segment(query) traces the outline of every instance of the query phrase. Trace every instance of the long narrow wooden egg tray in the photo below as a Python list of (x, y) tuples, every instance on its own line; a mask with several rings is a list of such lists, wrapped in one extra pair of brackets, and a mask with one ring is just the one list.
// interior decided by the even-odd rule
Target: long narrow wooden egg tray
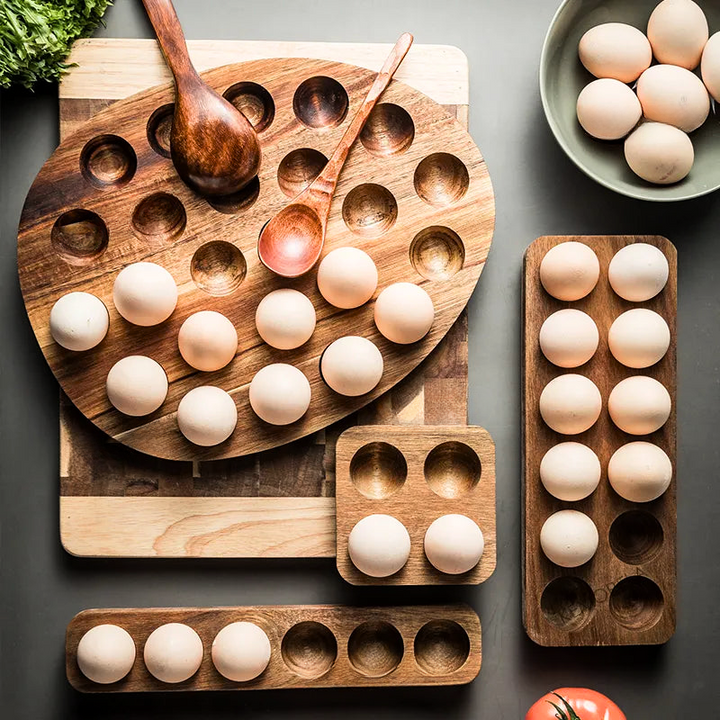
[[(523, 621), (529, 637), (544, 646), (583, 646), (661, 644), (674, 634), (676, 615), (676, 359), (677, 262), (675, 247), (667, 239), (657, 236), (554, 236), (538, 238), (525, 253), (523, 307), (523, 387), (524, 455), (523, 499)], [(673, 478), (669, 488), (660, 498), (648, 503), (631, 503), (614, 492), (607, 479), (608, 460), (621, 445), (642, 439), (660, 446), (673, 462)], [(603, 409), (595, 425), (583, 434), (568, 436), (558, 434), (545, 424), (539, 412), (539, 397), (548, 381), (565, 372), (578, 373), (590, 378), (602, 393)], [(619, 381), (633, 375), (648, 375), (665, 385), (672, 399), (672, 413), (663, 427), (649, 436), (626, 435), (612, 421), (607, 410), (608, 394)], [(662, 360), (648, 368), (634, 370), (619, 363), (611, 354), (606, 340), (614, 318), (634, 307), (649, 308), (666, 319), (671, 335), (670, 347)], [(593, 449), (601, 461), (602, 475), (598, 489), (585, 500), (572, 503), (557, 500), (543, 488), (539, 475), (540, 462), (546, 451), (559, 442), (577, 440)], [(554, 299), (543, 288), (539, 278), (539, 266), (549, 248), (570, 240), (584, 243), (594, 250), (600, 262), (600, 278), (594, 290), (582, 300), (570, 303)], [(550, 363), (541, 352), (538, 337), (543, 321), (554, 312), (568, 306), (588, 313), (598, 326), (600, 341), (596, 354), (586, 365), (567, 371)], [(670, 272), (666, 288), (648, 302), (631, 303), (614, 294), (606, 273), (611, 259), (620, 248), (640, 241), (657, 247), (667, 256)], [(580, 568), (562, 569), (546, 558), (538, 541), (543, 523), (553, 513), (562, 509), (575, 509), (587, 514), (596, 524), (600, 539), (596, 556)]]
[[(348, 429), (338, 439), (336, 449), (336, 493), (337, 567), (342, 576), (353, 585), (444, 585), (477, 584), (486, 580), (493, 572), (496, 564), (495, 457), (494, 443), (488, 432), (480, 427), (435, 426), (413, 427), (387, 426), (368, 426)], [(369, 577), (355, 567), (348, 554), (348, 537), (356, 523), (365, 517), (377, 513), (390, 515), (402, 522), (411, 536), (411, 551), (407, 564), (395, 574), (383, 578)], [(466, 515), (477, 523), (483, 534), (485, 545), (480, 562), (471, 570), (460, 575), (450, 575), (439, 572), (428, 561), (424, 551), (424, 535), (431, 523), (441, 516), (454, 513)]]
[[(97, 693), (344, 687), (395, 686), (433, 686), (465, 684), (477, 677), (481, 664), (481, 628), (478, 616), (468, 605), (451, 605), (390, 607), (306, 606), (269, 606), (210, 608), (96, 609), (80, 612), (68, 625), (66, 637), (66, 671), (69, 683), (79, 691)], [(163, 683), (152, 676), (143, 663), (143, 649), (148, 636), (158, 627), (170, 622), (187, 624), (197, 632), (203, 642), (204, 656), (198, 672), (186, 681), (176, 684)], [(241, 621), (253, 622), (263, 630), (271, 641), (270, 664), (260, 676), (250, 682), (233, 682), (220, 675), (214, 667), (210, 653), (213, 640), (219, 631), (228, 624)], [(108, 685), (95, 684), (81, 673), (76, 659), (78, 643), (87, 630), (101, 624), (117, 624), (130, 634), (136, 644), (136, 658), (130, 673), (121, 681)]]

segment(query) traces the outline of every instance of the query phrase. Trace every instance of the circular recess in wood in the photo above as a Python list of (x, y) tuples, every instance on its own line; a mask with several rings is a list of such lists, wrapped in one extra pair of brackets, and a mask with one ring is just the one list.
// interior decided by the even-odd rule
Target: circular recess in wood
[(167, 158), (171, 158), (170, 142), (173, 120), (174, 110), (175, 106), (174, 103), (168, 103), (158, 108), (153, 112), (148, 121), (146, 131), (147, 139), (150, 145), (155, 152), (163, 157)]
[(552, 625), (565, 632), (569, 632), (579, 630), (589, 622), (593, 615), (595, 608), (595, 596), (589, 585), (582, 579), (570, 576), (564, 576), (553, 580), (544, 589), (541, 599), (541, 609), (546, 620)]
[(392, 103), (382, 103), (377, 105), (371, 113), (360, 135), (360, 141), (367, 151), (376, 156), (383, 157), (400, 153), (408, 149), (412, 144), (415, 134), (415, 127), (411, 116), (404, 108)]
[(155, 243), (169, 243), (179, 238), (185, 228), (187, 219), (185, 209), (181, 201), (173, 195), (163, 192), (158, 192), (144, 198), (135, 208), (132, 216), (131, 227), (138, 238)]
[(381, 499), (389, 497), (398, 492), (405, 482), (407, 475), (407, 463), (402, 453), (395, 447), (385, 442), (372, 442), (360, 448), (353, 457), (350, 464), (350, 478), (353, 484), (361, 494), (370, 499)]
[(402, 637), (396, 627), (386, 621), (367, 621), (355, 628), (349, 637), (347, 650), (350, 663), (355, 670), (362, 675), (375, 678), (386, 676), (398, 667), (404, 654), (404, 645)]
[(465, 258), (465, 247), (460, 237), (452, 229), (442, 226), (433, 226), (421, 230), (414, 238), (410, 246), (410, 257), (411, 263), (416, 272), (426, 279), (434, 281), (443, 281), (449, 279), (462, 269)]
[(328, 672), (335, 663), (337, 656), (337, 642), (335, 636), (329, 628), (321, 623), (313, 621), (304, 621), (295, 625), (288, 630), (283, 638), (281, 645), (281, 653), (284, 662), (291, 672), (305, 678), (319, 678)]
[(86, 143), (80, 155), (80, 170), (84, 178), (96, 188), (103, 189), (119, 187), (128, 183), (133, 177), (137, 169), (137, 156), (131, 145), (124, 138), (110, 134), (103, 134), (93, 138)]
[(253, 82), (239, 82), (229, 87), (222, 95), (243, 114), (251, 124), (257, 133), (261, 133), (269, 127), (275, 117), (275, 105), (271, 94), (260, 84)]
[(280, 189), (288, 198), (295, 198), (315, 180), (327, 163), (327, 158), (320, 152), (311, 148), (302, 148), (291, 151), (283, 158), (278, 167), (277, 178)]
[(661, 618), (664, 607), (664, 600), (662, 592), (655, 582), (644, 576), (631, 576), (620, 581), (612, 590), (609, 602), (610, 613), (618, 624), (631, 630), (648, 630), (658, 623)]
[(260, 184), (258, 176), (256, 176), (237, 192), (230, 195), (211, 197), (206, 198), (209, 205), (217, 211), (226, 214), (235, 214), (243, 212), (249, 209), (258, 199), (260, 192)]
[(416, 661), (421, 670), (429, 675), (438, 676), (450, 674), (460, 669), (468, 659), (470, 651), (470, 640), (464, 628), (455, 621), (445, 620), (434, 620), (425, 624), (418, 632), (414, 641), (414, 652)]
[(107, 227), (99, 215), (91, 211), (83, 209), (73, 209), (62, 214), (53, 225), (51, 232), (51, 244), (54, 252), (66, 262), (72, 265), (85, 265), (91, 263), (101, 256), (108, 244), (109, 236)]
[(625, 563), (636, 565), (651, 561), (662, 548), (664, 537), (663, 529), (657, 518), (648, 512), (639, 510), (631, 510), (620, 515), (612, 523), (609, 534), (610, 546), (617, 557)]
[(427, 203), (435, 207), (448, 207), (465, 196), (469, 186), (469, 173), (464, 163), (452, 154), (441, 152), (430, 155), (421, 161), (415, 170), (414, 179), (414, 187), (419, 197)]
[(381, 236), (394, 225), (398, 214), (398, 207), (396, 199), (390, 191), (381, 185), (370, 183), (365, 183), (355, 187), (346, 195), (342, 208), (342, 215), (346, 225), (353, 233), (366, 238), (376, 238)]
[(474, 489), (480, 479), (481, 473), (481, 465), (480, 460), (476, 452), (466, 444), (456, 441), (449, 441), (436, 446), (428, 455), (424, 464), (424, 470), (425, 478), (430, 488), (436, 495), (448, 499), (458, 498)]
[(296, 90), (293, 99), (293, 109), (296, 116), (304, 125), (315, 129), (336, 127), (346, 118), (349, 105), (348, 95), (341, 83), (334, 79), (326, 76), (316, 76), (304, 80)]
[(246, 260), (241, 250), (229, 242), (217, 240), (206, 243), (199, 247), (194, 254), (191, 261), (191, 276), (197, 287), (210, 295), (219, 297), (231, 294), (241, 285), (246, 276), (247, 270)]

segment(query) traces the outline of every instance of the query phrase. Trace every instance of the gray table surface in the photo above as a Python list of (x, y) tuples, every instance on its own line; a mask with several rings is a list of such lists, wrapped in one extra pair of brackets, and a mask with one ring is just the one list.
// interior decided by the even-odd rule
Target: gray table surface
[[(539, 49), (558, 0), (262, 0), (176, 0), (177, 11), (189, 38), (391, 42), (402, 30), (412, 30), (417, 42), (458, 45), (469, 57), (471, 74), (471, 133), (487, 159), (497, 196), (497, 227), (489, 263), (470, 304), (470, 422), (488, 427), (497, 442), (498, 569), (481, 588), (401, 588), (394, 592), (350, 587), (339, 578), (332, 561), (113, 561), (76, 559), (65, 554), (58, 541), (58, 479), (57, 386), (35, 342), (23, 308), (16, 272), (16, 226), (30, 183), (58, 142), (58, 113), (55, 87), (1, 94), (0, 328), (1, 576), (0, 580), (2, 697), (0, 715), (8, 720), (42, 720), (66, 718), (233, 718), (237, 717), (352, 718), (521, 718), (534, 699), (555, 686), (590, 685), (612, 696), (633, 720), (715, 717), (720, 695), (720, 565), (716, 532), (720, 508), (718, 424), (720, 420), (720, 251), (718, 195), (688, 203), (663, 206), (628, 200), (601, 188), (579, 172), (558, 148), (544, 121), (537, 88)], [(566, 650), (537, 648), (523, 633), (520, 604), (520, 399), (519, 364), (521, 259), (525, 247), (539, 234), (658, 233), (673, 239), (679, 249), (679, 616), (676, 636), (664, 647)], [(484, 660), (479, 678), (467, 688), (285, 691), (84, 697), (68, 687), (64, 675), (64, 629), (71, 616), (86, 607), (361, 602), (437, 602), (467, 600), (479, 611), (484, 627)], [(98, 36), (152, 37), (139, 0), (117, 0)]]

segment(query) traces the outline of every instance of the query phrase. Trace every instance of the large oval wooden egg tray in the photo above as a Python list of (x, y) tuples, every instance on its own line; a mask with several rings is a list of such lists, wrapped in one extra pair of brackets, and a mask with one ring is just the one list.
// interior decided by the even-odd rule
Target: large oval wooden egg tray
[[(21, 287), (30, 321), (46, 359), (67, 395), (90, 420), (119, 442), (157, 457), (180, 460), (232, 457), (265, 450), (317, 431), (362, 407), (396, 384), (424, 359), (452, 326), (474, 290), (490, 247), (494, 223), (494, 201), (490, 179), (480, 151), (460, 124), (430, 98), (399, 82), (392, 82), (348, 158), (331, 208), (325, 252), (351, 244), (368, 252), (379, 268), (379, 290), (396, 281), (417, 282), (429, 292), (437, 312), (434, 325), (424, 340), (409, 346), (393, 345), (377, 332), (373, 319), (373, 302), (347, 312), (328, 305), (317, 290), (315, 270), (292, 282), (275, 276), (258, 261), (256, 243), (263, 225), (320, 172), (375, 78), (371, 71), (341, 63), (302, 59), (271, 59), (226, 66), (202, 74), (207, 82), (241, 108), (259, 131), (264, 159), (258, 179), (235, 197), (211, 202), (196, 195), (179, 180), (170, 161), (168, 141), (175, 95), (171, 85), (154, 88), (112, 105), (62, 143), (37, 176), (26, 201), (19, 230), (18, 261)], [(112, 301), (113, 280), (125, 265), (139, 261), (156, 262), (170, 271), (180, 288), (177, 309), (164, 324), (148, 328), (131, 325), (118, 315)], [(306, 374), (313, 390), (310, 408), (301, 420), (286, 427), (269, 426), (254, 415), (248, 400), (248, 385), (259, 368), (274, 362), (292, 363)], [(366, 336), (378, 345), (386, 364), (382, 380), (372, 392), (358, 398), (345, 398), (331, 391), (320, 376), (319, 359), (324, 349), (337, 338), (348, 334)], [(132, 354), (148, 355), (163, 365), (170, 383), (167, 399), (154, 414), (140, 418), (125, 417), (111, 406), (105, 394), (105, 377), (115, 361)], [(317, 327), (310, 341), (294, 351), (278, 351), (262, 343), (254, 324), (255, 309), (264, 295), (279, 287), (293, 287), (308, 295), (317, 310)], [(226, 389), (236, 401), (239, 422), (233, 435), (220, 446), (205, 448), (192, 445), (179, 432), (175, 416), (179, 400), (192, 388), (210, 384)], [(196, 372), (182, 360), (177, 347), (178, 328), (191, 313), (207, 309), (224, 313), (235, 325), (239, 338), (238, 356), (224, 369), (211, 373)], [(57, 298), (70, 291), (93, 292), (107, 305), (111, 328), (101, 345), (84, 353), (67, 352), (52, 340), (48, 315)]]

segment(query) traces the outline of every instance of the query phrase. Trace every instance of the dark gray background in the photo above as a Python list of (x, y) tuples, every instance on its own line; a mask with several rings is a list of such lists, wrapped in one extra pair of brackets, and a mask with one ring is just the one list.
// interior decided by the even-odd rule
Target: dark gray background
[[(16, 229), (23, 201), (34, 177), (58, 143), (56, 88), (1, 94), (0, 355), (2, 566), (2, 717), (11, 720), (42, 720), (60, 718), (235, 718), (241, 716), (313, 718), (431, 718), (521, 718), (534, 699), (557, 685), (588, 685), (610, 694), (633, 720), (715, 717), (720, 695), (720, 566), (715, 533), (720, 512), (718, 420), (720, 392), (720, 274), (720, 210), (717, 196), (677, 205), (644, 204), (614, 195), (583, 176), (559, 150), (544, 121), (536, 85), (541, 42), (558, 0), (260, 0), (175, 0), (188, 38), (391, 42), (405, 29), (413, 32), (418, 43), (456, 44), (469, 55), (471, 76), (471, 133), (487, 159), (497, 196), (497, 226), (490, 261), (470, 305), (470, 422), (488, 427), (497, 442), (498, 570), (482, 587), (467, 589), (352, 589), (339, 578), (332, 561), (100, 561), (71, 558), (59, 546), (57, 386), (38, 349), (24, 312), (16, 275)], [(679, 616), (676, 636), (665, 647), (567, 650), (537, 648), (523, 633), (520, 610), (520, 405), (519, 365), (521, 256), (525, 247), (539, 234), (660, 233), (675, 241), (679, 251)], [(466, 599), (480, 612), (484, 630), (484, 660), (479, 679), (466, 688), (442, 689), (292, 691), (95, 697), (76, 694), (65, 682), (63, 664), (64, 628), (74, 613), (86, 607), (347, 602), (420, 602)], [(118, 0), (107, 16), (106, 36), (152, 37), (139, 0)]]

